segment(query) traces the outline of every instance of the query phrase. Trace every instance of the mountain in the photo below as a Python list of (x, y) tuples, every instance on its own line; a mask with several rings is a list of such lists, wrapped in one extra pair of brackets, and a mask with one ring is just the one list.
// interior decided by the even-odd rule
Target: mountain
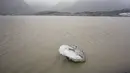
[(24, 0), (0, 0), (0, 14), (27, 14), (31, 12), (31, 8), (28, 6), (29, 5), (25, 3)]
[(122, 0), (90, 0), (92, 1), (88, 0), (90, 1), (86, 0), (81, 0), (77, 1), (73, 6), (67, 8), (68, 11), (78, 12), (87, 11), (107, 11), (118, 10), (130, 7), (130, 2), (129, 0), (129, 4), (128, 2), (126, 6), (126, 3), (123, 3)]
[(107, 11), (100, 11), (92, 12), (88, 11), (80, 12), (73, 13), (69, 12), (65, 12), (51, 11), (45, 11), (39, 12), (33, 15), (45, 15), (58, 16), (130, 16), (130, 9), (121, 9), (121, 10)]
[(64, 12), (52, 11), (41, 11), (43, 12), (39, 12), (34, 15), (51, 15), (54, 16), (52, 15), (56, 16), (54, 15), (59, 16), (70, 16), (72, 14), (68, 12)]
[(74, 13), (74, 15), (81, 16), (129, 16), (130, 12), (130, 9), (122, 9), (120, 10), (107, 11), (97, 11), (93, 12), (87, 11)]

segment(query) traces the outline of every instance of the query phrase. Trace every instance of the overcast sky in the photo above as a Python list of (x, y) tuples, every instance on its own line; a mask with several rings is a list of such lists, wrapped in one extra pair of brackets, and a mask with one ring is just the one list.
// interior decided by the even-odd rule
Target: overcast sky
[(30, 3), (34, 3), (32, 4), (39, 3), (46, 3), (52, 5), (54, 5), (62, 1), (63, 2), (75, 2), (77, 0), (25, 0), (25, 2)]
[[(60, 2), (72, 2), (81, 1), (79, 0), (26, 0), (24, 1), (30, 4), (35, 4), (42, 3), (40, 4), (45, 3), (50, 5), (54, 5)], [(130, 3), (130, 0), (108, 0), (111, 1), (116, 1), (116, 2), (120, 1), (124, 3)], [(108, 1), (106, 0), (84, 0), (87, 1)]]

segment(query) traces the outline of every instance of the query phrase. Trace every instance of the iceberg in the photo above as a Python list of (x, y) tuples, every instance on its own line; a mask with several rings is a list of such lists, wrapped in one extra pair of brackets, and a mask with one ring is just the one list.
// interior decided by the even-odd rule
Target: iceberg
[(77, 48), (77, 46), (61, 45), (59, 49), (59, 53), (65, 57), (69, 60), (75, 62), (85, 62), (86, 61), (86, 57), (83, 51)]

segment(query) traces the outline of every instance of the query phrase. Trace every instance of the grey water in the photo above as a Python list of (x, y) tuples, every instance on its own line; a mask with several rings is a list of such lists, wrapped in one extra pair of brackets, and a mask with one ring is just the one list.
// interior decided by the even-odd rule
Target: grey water
[[(99, 17), (69, 16), (0, 16), (0, 73), (130, 73), (130, 18), (128, 17)], [(80, 48), (86, 53), (87, 61), (84, 63), (73, 63), (68, 61), (59, 55), (58, 49), (62, 44), (72, 45), (76, 45)]]

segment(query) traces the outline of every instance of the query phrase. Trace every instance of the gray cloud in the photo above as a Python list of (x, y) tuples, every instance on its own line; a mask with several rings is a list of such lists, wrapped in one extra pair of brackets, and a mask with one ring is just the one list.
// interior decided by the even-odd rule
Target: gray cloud
[(116, 10), (126, 8), (130, 8), (130, 1), (126, 0), (80, 0), (76, 2), (72, 7), (66, 9), (69, 11), (101, 11)]

